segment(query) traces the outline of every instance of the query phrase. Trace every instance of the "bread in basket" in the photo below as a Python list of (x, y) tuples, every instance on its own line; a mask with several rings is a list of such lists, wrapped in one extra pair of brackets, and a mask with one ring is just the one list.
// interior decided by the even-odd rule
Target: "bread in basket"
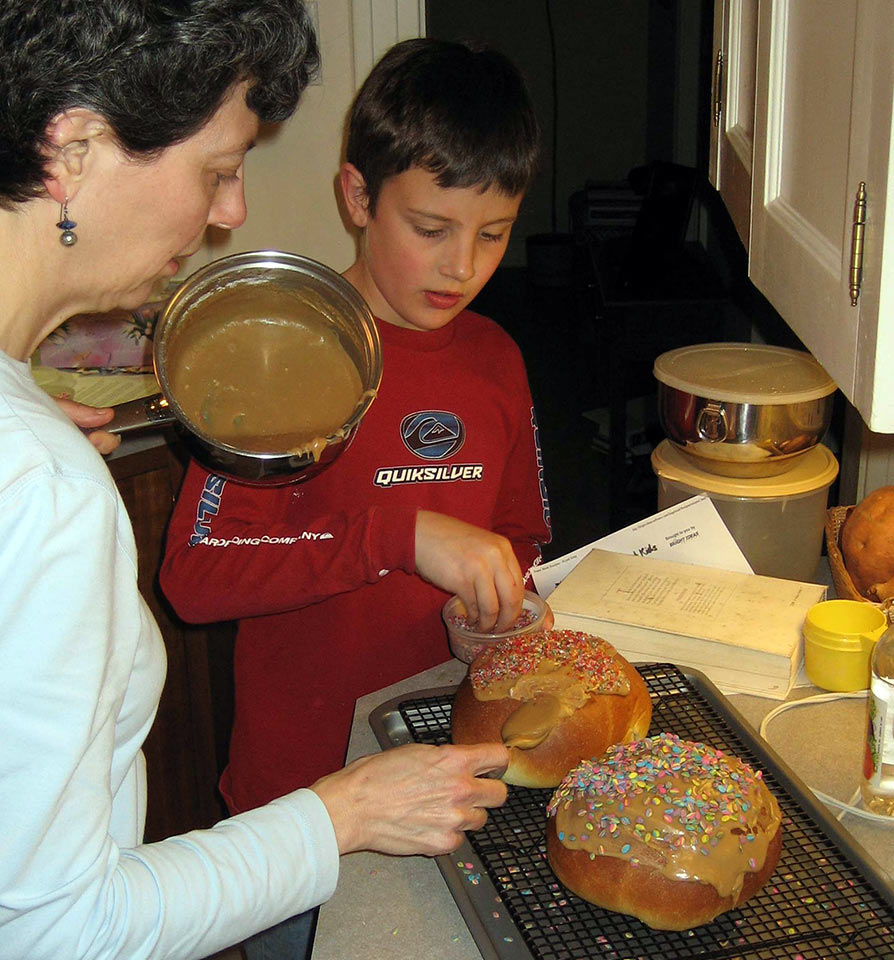
[(836, 506), (826, 509), (825, 538), (829, 565), (837, 597), (841, 599), (851, 599), (870, 603), (884, 612), (890, 622), (894, 622), (894, 597), (881, 602), (875, 602), (868, 599), (860, 593), (846, 569), (840, 543), (841, 528), (854, 506)]

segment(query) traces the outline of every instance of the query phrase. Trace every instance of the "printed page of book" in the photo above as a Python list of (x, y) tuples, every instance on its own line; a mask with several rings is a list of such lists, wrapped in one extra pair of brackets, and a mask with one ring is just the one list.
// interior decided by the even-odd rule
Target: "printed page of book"
[(630, 624), (661, 632), (701, 638), (789, 657), (801, 641), (801, 630), (807, 609), (826, 595), (825, 586), (739, 573), (594, 549), (586, 556), (552, 593), (548, 602), (555, 613), (589, 617), (602, 621)]

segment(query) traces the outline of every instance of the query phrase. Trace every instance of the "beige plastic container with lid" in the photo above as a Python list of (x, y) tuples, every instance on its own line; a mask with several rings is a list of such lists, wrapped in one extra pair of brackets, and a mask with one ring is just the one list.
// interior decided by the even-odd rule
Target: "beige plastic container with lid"
[(656, 359), (653, 370), (658, 383), (658, 401), (660, 422), (671, 443), (696, 461), (701, 469), (726, 476), (745, 477), (769, 476), (789, 471), (799, 459), (819, 443), (830, 423), (835, 383), (815, 359), (804, 351), (753, 343), (707, 343), (667, 351)]
[(652, 466), (658, 480), (658, 509), (662, 510), (693, 496), (704, 494), (709, 497), (756, 574), (805, 581), (814, 581), (821, 553), (828, 492), (838, 473), (838, 461), (822, 443), (808, 451), (783, 474), (767, 477), (734, 478), (702, 470), (694, 460), (665, 440), (652, 452)]

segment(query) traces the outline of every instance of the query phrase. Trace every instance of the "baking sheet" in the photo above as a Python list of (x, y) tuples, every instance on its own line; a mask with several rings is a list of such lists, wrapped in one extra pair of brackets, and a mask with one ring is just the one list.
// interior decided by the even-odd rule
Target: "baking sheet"
[[(436, 858), (448, 886), (485, 960), (568, 960), (595, 957), (604, 960), (681, 960), (685, 958), (819, 960), (830, 958), (894, 960), (894, 890), (813, 795), (702, 673), (668, 664), (636, 664), (649, 689), (654, 707), (650, 734), (667, 731), (726, 750), (761, 769), (783, 812), (783, 852), (775, 873), (761, 891), (739, 909), (724, 914), (708, 925), (680, 933), (652, 930), (635, 919), (602, 910), (565, 891), (552, 872), (545, 858), (545, 806), (553, 791), (510, 787), (507, 802), (452, 855)], [(379, 707), (369, 715), (372, 728), (382, 748), (409, 742), (448, 743), (452, 687), (405, 694)]]

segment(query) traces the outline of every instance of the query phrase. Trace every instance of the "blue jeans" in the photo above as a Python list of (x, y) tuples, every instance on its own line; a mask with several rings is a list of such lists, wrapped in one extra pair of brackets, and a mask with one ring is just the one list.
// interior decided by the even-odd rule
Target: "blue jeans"
[(257, 934), (241, 945), (247, 960), (310, 960), (319, 906), (281, 922), (275, 926)]

